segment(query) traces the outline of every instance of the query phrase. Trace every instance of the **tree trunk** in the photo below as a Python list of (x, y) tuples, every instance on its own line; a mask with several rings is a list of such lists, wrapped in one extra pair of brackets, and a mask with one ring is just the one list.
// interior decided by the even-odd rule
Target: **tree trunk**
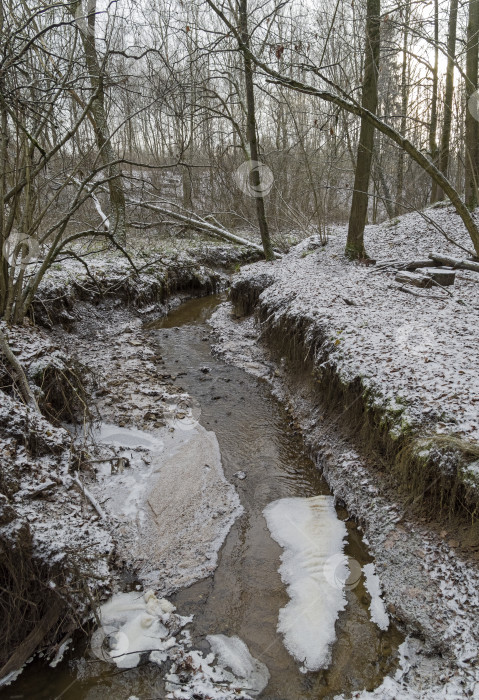
[[(448, 56), (446, 78), (443, 125), (439, 155), (439, 169), (446, 178), (449, 166), (451, 126), (452, 120), (452, 108), (454, 84), (454, 68), (456, 45), (457, 22), (458, 0), (451, 0), (450, 6), (447, 47)], [(444, 199), (444, 193), (442, 189), (438, 188), (437, 197), (437, 201)]]
[(94, 131), (101, 162), (105, 167), (108, 178), (109, 195), (111, 212), (109, 231), (123, 241), (126, 241), (126, 224), (125, 199), (120, 168), (118, 164), (112, 164), (116, 159), (113, 149), (106, 116), (103, 69), (100, 65), (96, 49), (95, 36), (96, 12), (96, 0), (88, 0), (88, 12), (87, 21), (82, 17), (78, 17), (78, 13), (81, 12), (81, 1), (71, 10), (77, 18), (77, 22), (84, 51), (87, 68), (91, 85), (96, 94), (91, 106), (95, 124)]
[(465, 203), (472, 211), (478, 204), (479, 146), (479, 105), (477, 97), (470, 98), (476, 92), (478, 85), (478, 48), (479, 26), (479, 0), (469, 0), (469, 17), (467, 31), (466, 76), (466, 96), (467, 100), (465, 122)]
[[(409, 72), (408, 47), (409, 32), (410, 10), (410, 0), (407, 0), (405, 7), (405, 15), (403, 35), (403, 60), (401, 74), (401, 119), (399, 131), (404, 136), (406, 136), (408, 106), (409, 100)], [(405, 153), (401, 148), (398, 155), (397, 172), (397, 185), (394, 212), (396, 217), (405, 211), (402, 206), (404, 197), (404, 171)]]
[[(235, 26), (228, 20), (226, 16), (215, 4), (212, 0), (206, 0), (207, 4), (215, 11), (238, 41), (243, 51), (249, 55), (252, 61), (279, 84), (290, 89), (319, 98), (361, 118), (390, 139), (406, 152), (444, 191), (450, 198), (452, 204), (461, 218), (467, 230), (475, 250), (475, 257), (479, 258), (479, 229), (474, 219), (457, 191), (449, 181), (426, 155), (387, 123), (364, 107), (338, 94), (319, 89), (312, 85), (281, 74), (251, 52), (248, 47), (244, 46)], [(331, 81), (330, 85), (340, 94), (342, 90)]]
[[(369, 120), (361, 117), (361, 124), (354, 186), (345, 254), (351, 259), (359, 259), (367, 257), (364, 245), (364, 230), (366, 222), (368, 205), (368, 191), (371, 169), (374, 134), (374, 127)], [(362, 107), (371, 113), (376, 114), (378, 98), (377, 86), (380, 48), (380, 0), (367, 0), (365, 63), (362, 98)]]
[[(437, 138), (438, 108), (438, 81), (439, 43), (439, 0), (434, 0), (434, 42), (435, 46), (434, 53), (434, 63), (432, 81), (431, 111), (429, 135), (429, 146), (430, 156), (434, 164), (437, 166), (438, 153)], [(431, 203), (437, 201), (437, 183), (432, 179), (431, 199)]]
[[(266, 260), (274, 260), (274, 255), (267, 222), (263, 195), (262, 195), (259, 169), (255, 167), (259, 160), (256, 126), (253, 74), (253, 67), (251, 57), (247, 52), (243, 51), (247, 116), (246, 121), (246, 128), (250, 159), (252, 165), (251, 174), (251, 182), (255, 196), (257, 217), (265, 256)], [(249, 49), (248, 19), (247, 0), (240, 0), (239, 11), (241, 42)]]

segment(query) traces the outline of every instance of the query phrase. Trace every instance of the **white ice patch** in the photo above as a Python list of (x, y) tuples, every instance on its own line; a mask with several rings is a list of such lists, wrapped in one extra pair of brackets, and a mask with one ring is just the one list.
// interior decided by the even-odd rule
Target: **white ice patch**
[(120, 668), (135, 668), (138, 664), (142, 653), (150, 653), (150, 660), (161, 663), (167, 658), (164, 652), (175, 645), (175, 638), (171, 637), (169, 627), (182, 628), (191, 618), (183, 618), (173, 613), (175, 609), (167, 599), (158, 599), (152, 591), (147, 591), (144, 595), (138, 592), (122, 593), (116, 594), (99, 609), (101, 626), (92, 637), (92, 650), (100, 659), (113, 662)]
[(230, 668), (234, 675), (244, 683), (243, 687), (253, 694), (259, 693), (267, 686), (270, 676), (269, 672), (266, 665), (254, 658), (251, 654), (246, 644), (237, 636), (229, 637), (222, 634), (208, 635), (206, 638), (209, 643), (213, 653), (217, 656), (219, 664), (224, 667)]
[(335, 625), (339, 612), (345, 609), (344, 576), (334, 577), (328, 575), (332, 558), (341, 567), (347, 567), (347, 558), (343, 552), (347, 531), (344, 522), (338, 519), (331, 496), (320, 495), (312, 498), (287, 498), (278, 500), (268, 505), (263, 512), (272, 536), (285, 550), (281, 557), (280, 575), (287, 588), (291, 600), (279, 613), (278, 631), (283, 635), (286, 648), (297, 660), (303, 663), (305, 671), (313, 671), (328, 667), (331, 660), (331, 648), (336, 638)]
[[(193, 618), (178, 615), (174, 606), (167, 599), (160, 599), (150, 590), (143, 594), (138, 592), (116, 594), (99, 609), (101, 626), (92, 636), (91, 649), (98, 658), (124, 669), (134, 668), (138, 665), (142, 654), (148, 655), (149, 661), (161, 665), (170, 662), (165, 678), (166, 698), (189, 700), (200, 698), (215, 700), (249, 700), (264, 689), (270, 679), (267, 667), (252, 657), (246, 645), (237, 637), (229, 638), (222, 635), (213, 635), (208, 639), (215, 652), (204, 656), (201, 652), (191, 648), (191, 638), (188, 630), (182, 630)], [(130, 696), (129, 700), (135, 700), (137, 696)], [(227, 664), (233, 671), (224, 669)], [(215, 663), (215, 653), (219, 658)]]
[(375, 567), (373, 563), (364, 565), (363, 570), (365, 577), (365, 588), (371, 597), (370, 612), (372, 621), (382, 630), (387, 630), (389, 626), (389, 617), (386, 611), (384, 603), (381, 597), (380, 581), (378, 576), (375, 572)]
[(113, 424), (101, 423), (99, 427), (94, 434), (97, 441), (109, 445), (134, 449), (141, 447), (151, 450), (161, 450), (163, 447), (163, 441), (156, 438), (152, 435), (143, 431), (133, 428), (126, 428), (117, 426)]
[(60, 646), (55, 656), (48, 666), (55, 668), (63, 659), (64, 655), (73, 639), (69, 638), (63, 642)]

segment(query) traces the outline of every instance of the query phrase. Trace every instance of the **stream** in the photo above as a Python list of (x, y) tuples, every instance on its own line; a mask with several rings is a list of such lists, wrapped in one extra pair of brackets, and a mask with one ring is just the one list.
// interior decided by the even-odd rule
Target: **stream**
[[(211, 576), (192, 585), (170, 598), (181, 615), (195, 615), (190, 628), (195, 647), (205, 652), (209, 651), (206, 634), (238, 635), (246, 644), (252, 655), (267, 666), (270, 674), (269, 684), (259, 697), (265, 700), (313, 700), (380, 685), (385, 675), (393, 673), (397, 665), (397, 648), (404, 638), (393, 625), (383, 632), (370, 619), (370, 597), (357, 570), (372, 561), (355, 523), (344, 509), (337, 507), (337, 516), (346, 523), (348, 537), (346, 553), (357, 567), (355, 585), (347, 586), (347, 608), (338, 615), (331, 665), (326, 671), (302, 673), (298, 662), (288, 653), (277, 630), (279, 610), (290, 601), (278, 571), (282, 549), (271, 537), (262, 511), (268, 503), (280, 498), (317, 496), (330, 494), (325, 481), (305, 451), (301, 436), (284, 408), (272, 395), (268, 384), (212, 356), (207, 319), (222, 300), (220, 296), (191, 300), (181, 305), (167, 317), (148, 325), (162, 355), (165, 371), (195, 399), (200, 424), (217, 435), (226, 478), (236, 487), (245, 512), (233, 525), (219, 554), (217, 568)], [(152, 664), (123, 672), (97, 661), (93, 670), (83, 658), (84, 646), (80, 641), (54, 670), (34, 661), (14, 684), (0, 691), (0, 696), (13, 700), (22, 698), (84, 700), (125, 700), (132, 694), (143, 700), (164, 697), (160, 669)]]

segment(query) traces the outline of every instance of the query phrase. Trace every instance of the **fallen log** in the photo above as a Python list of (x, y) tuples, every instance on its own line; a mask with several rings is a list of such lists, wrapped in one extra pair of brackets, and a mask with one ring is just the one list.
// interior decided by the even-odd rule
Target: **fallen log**
[(454, 269), (443, 267), (439, 268), (435, 267), (428, 267), (422, 269), (422, 273), (430, 277), (438, 284), (443, 287), (447, 286), (451, 286), (455, 284), (456, 273)]
[(433, 286), (433, 279), (429, 276), (417, 274), (411, 272), (403, 271), (396, 272), (395, 281), (403, 284), (407, 284), (415, 286), (421, 288), (429, 288)]
[(441, 254), (435, 252), (429, 253), (429, 259), (434, 261), (442, 265), (447, 265), (455, 269), (463, 269), (470, 270), (475, 272), (479, 272), (479, 263), (471, 260), (463, 260)]
[[(163, 207), (146, 202), (135, 202), (135, 204), (150, 210), (155, 211), (165, 216), (169, 217), (178, 222), (195, 229), (232, 242), (247, 246), (264, 253), (263, 247), (246, 239), (231, 233), (221, 226), (212, 224), (203, 218), (191, 213), (187, 216)], [(280, 253), (274, 252), (275, 258), (279, 259), (282, 257)]]
[(419, 260), (407, 262), (401, 265), (401, 268), (405, 270), (412, 271), (416, 269), (427, 267), (431, 265), (431, 259), (423, 260)]

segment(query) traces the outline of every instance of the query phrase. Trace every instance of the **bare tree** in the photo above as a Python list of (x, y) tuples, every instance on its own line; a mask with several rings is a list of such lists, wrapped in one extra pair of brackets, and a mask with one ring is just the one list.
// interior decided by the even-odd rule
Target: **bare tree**
[[(349, 259), (360, 259), (366, 257), (364, 242), (364, 230), (366, 222), (369, 197), (368, 192), (371, 170), (374, 139), (374, 125), (368, 120), (362, 117), (357, 159), (353, 195), (345, 253)], [(380, 44), (380, 0), (367, 0), (364, 77), (363, 81), (362, 108), (372, 114), (376, 113), (378, 97), (377, 85), (378, 79)]]

